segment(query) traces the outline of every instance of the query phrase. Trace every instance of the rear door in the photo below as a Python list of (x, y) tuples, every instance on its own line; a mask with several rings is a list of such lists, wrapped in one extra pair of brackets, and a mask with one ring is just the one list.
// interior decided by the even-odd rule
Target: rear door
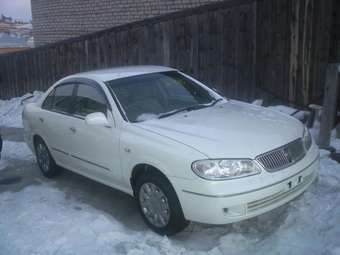
[(74, 100), (74, 95), (76, 87), (74, 83), (66, 83), (56, 86), (54, 89), (45, 100), (42, 105), (42, 110), (39, 114), (38, 119), (38, 123), (40, 132), (48, 146), (54, 158), (59, 165), (66, 167), (70, 167), (70, 162), (69, 151), (73, 136), (68, 124), (72, 121), (73, 117), (71, 116), (72, 108), (72, 104)]

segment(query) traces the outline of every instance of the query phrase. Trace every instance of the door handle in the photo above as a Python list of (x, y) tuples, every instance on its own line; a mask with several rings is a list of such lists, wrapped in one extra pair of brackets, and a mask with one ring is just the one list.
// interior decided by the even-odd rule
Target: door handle
[(42, 124), (44, 121), (44, 120), (41, 116), (39, 119)]
[(73, 127), (68, 128), (70, 129), (70, 130), (73, 134), (76, 133), (76, 129)]

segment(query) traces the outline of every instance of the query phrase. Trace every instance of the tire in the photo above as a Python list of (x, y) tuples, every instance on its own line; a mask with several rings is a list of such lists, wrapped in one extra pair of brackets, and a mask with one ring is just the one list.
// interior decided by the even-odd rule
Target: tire
[(43, 175), (48, 178), (52, 178), (60, 174), (61, 173), (61, 169), (60, 168), (55, 162), (47, 146), (43, 140), (41, 138), (37, 138), (34, 144), (35, 146), (36, 157), (38, 164), (39, 167)]
[[(135, 197), (141, 214), (146, 224), (155, 232), (161, 235), (171, 236), (181, 231), (187, 227), (189, 223), (184, 217), (180, 203), (174, 189), (168, 180), (161, 174), (155, 171), (147, 171), (137, 179), (135, 187)], [(159, 215), (156, 218), (149, 215)], [(164, 212), (168, 209), (168, 214)]]

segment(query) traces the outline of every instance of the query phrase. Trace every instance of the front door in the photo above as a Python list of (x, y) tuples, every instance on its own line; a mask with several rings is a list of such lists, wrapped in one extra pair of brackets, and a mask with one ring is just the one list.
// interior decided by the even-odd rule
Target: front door
[[(113, 117), (108, 102), (104, 93), (99, 86), (97, 87), (92, 84), (78, 84), (76, 89), (73, 113), (73, 118), (68, 127), (72, 134), (72, 144), (70, 147), (70, 155), (72, 159), (73, 168), (80, 173), (93, 178), (101, 180), (105, 182), (111, 182), (120, 183), (122, 178), (119, 155), (118, 151), (119, 147), (119, 130), (115, 127)], [(102, 112), (107, 116), (109, 123), (111, 123), (111, 127), (108, 127), (89, 125), (85, 123), (85, 118), (89, 113)]]

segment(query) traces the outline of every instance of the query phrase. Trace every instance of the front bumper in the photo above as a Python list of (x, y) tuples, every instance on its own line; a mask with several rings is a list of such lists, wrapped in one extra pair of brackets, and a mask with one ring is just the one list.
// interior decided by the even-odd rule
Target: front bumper
[[(291, 170), (289, 175), (279, 181), (274, 182), (261, 188), (251, 188), (253, 183), (249, 182), (249, 190), (236, 193), (213, 194), (196, 192), (183, 188), (178, 192), (180, 202), (186, 219), (192, 221), (211, 224), (225, 224), (235, 222), (254, 217), (274, 209), (292, 200), (304, 192), (313, 182), (318, 175), (319, 165), (319, 156), (314, 147), (314, 151), (302, 162), (293, 167), (293, 175)], [(227, 181), (224, 185), (228, 185)]]

